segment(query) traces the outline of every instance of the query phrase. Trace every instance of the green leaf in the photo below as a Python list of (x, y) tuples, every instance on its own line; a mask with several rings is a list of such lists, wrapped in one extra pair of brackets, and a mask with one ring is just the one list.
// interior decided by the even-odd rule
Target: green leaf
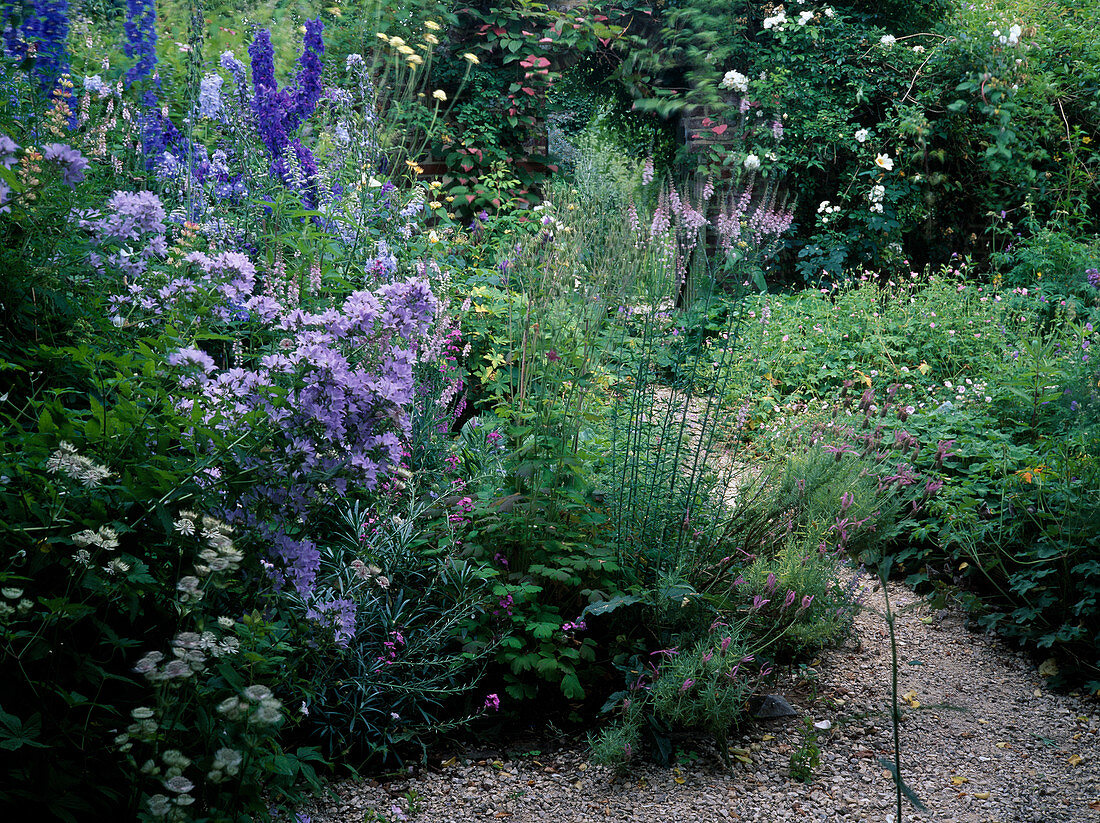
[(619, 608), (645, 602), (642, 598), (631, 595), (617, 595), (605, 600), (596, 602), (589, 605), (583, 610), (580, 616), (582, 618), (588, 615), (592, 615), (596, 616), (609, 613)]

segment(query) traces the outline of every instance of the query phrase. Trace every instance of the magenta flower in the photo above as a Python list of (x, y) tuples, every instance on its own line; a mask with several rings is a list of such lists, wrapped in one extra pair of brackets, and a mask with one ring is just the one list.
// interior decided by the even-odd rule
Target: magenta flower
[(483, 708), (487, 710), (491, 708), (495, 711), (499, 711), (500, 705), (500, 701), (498, 696), (495, 692), (487, 695), (484, 702)]
[(756, 611), (762, 608), (771, 601), (768, 599), (763, 598), (760, 594), (754, 597), (751, 609), (752, 611)]

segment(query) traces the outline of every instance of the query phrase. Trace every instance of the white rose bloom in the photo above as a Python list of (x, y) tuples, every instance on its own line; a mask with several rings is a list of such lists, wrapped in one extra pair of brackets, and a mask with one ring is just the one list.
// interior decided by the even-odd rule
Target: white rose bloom
[(880, 44), (885, 47), (892, 46), (896, 41), (896, 37), (890, 34), (885, 34), (880, 39)]
[(854, 136), (857, 142), (864, 143), (868, 139), (869, 135), (869, 129), (861, 128), (855, 132)]
[(759, 169), (761, 165), (760, 158), (754, 154), (748, 154), (743, 161), (743, 165), (746, 170), (753, 171)]

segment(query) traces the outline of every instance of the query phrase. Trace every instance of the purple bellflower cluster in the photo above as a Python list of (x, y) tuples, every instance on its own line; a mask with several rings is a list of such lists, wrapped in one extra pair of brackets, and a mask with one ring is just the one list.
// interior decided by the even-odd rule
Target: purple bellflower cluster
[[(244, 252), (192, 252), (170, 274), (146, 268), (129, 280), (125, 293), (109, 298), (115, 324), (145, 326), (207, 311), (224, 322), (249, 322), (257, 335), (269, 337), (273, 345), (255, 356), (215, 359), (199, 349), (187, 346), (165, 359), (182, 390), (181, 411), (200, 414), (206, 425), (242, 433), (255, 426), (266, 437), (272, 429), (282, 446), (264, 455), (240, 455), (238, 468), (257, 477), (235, 519), (260, 529), (269, 548), (269, 573), (278, 586), (288, 585), (304, 597), (311, 596), (321, 566), (317, 546), (307, 538), (265, 524), (297, 521), (315, 508), (357, 490), (375, 490), (401, 467), (411, 427), (409, 408), (414, 398), (414, 368), (430, 356), (430, 333), (440, 306), (426, 279), (412, 278), (350, 293), (342, 302), (312, 314), (288, 297), (284, 299)], [(163, 209), (122, 200), (119, 192), (106, 216), (86, 218), (88, 229), (124, 248), (109, 262), (146, 264), (142, 250), (163, 224)], [(346, 636), (348, 622), (337, 618), (334, 627), (338, 638)]]

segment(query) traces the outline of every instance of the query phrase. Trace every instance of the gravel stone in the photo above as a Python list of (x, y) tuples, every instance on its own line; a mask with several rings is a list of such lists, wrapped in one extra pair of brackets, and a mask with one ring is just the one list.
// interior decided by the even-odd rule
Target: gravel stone
[[(896, 789), (887, 765), (893, 761), (893, 728), (890, 719), (890, 642), (880, 613), (886, 607), (882, 591), (868, 586), (853, 636), (840, 647), (821, 652), (816, 685), (780, 683), (777, 688), (800, 716), (756, 721), (733, 735), (731, 746), (751, 750), (752, 766), (735, 762), (727, 771), (707, 739), (695, 740), (703, 756), (678, 770), (641, 762), (626, 779), (588, 761), (583, 742), (559, 748), (548, 742), (538, 756), (445, 753), (411, 779), (385, 785), (372, 780), (344, 781), (333, 787), (338, 798), (321, 800), (303, 811), (316, 823), (360, 823), (371, 808), (393, 821), (395, 804), (412, 823), (462, 823), (489, 820), (561, 823), (697, 821), (893, 821)], [(899, 696), (912, 693), (901, 709), (902, 776), (927, 808), (920, 812), (905, 801), (902, 819), (907, 823), (1098, 823), (1100, 819), (1100, 704), (1093, 698), (1049, 692), (1032, 663), (993, 636), (969, 632), (965, 614), (953, 608), (934, 612), (903, 584), (889, 584), (899, 648)], [(805, 785), (789, 778), (790, 756), (803, 746), (802, 716), (832, 723), (830, 729), (816, 732), (822, 760)], [(417, 799), (411, 809), (405, 792)]]

